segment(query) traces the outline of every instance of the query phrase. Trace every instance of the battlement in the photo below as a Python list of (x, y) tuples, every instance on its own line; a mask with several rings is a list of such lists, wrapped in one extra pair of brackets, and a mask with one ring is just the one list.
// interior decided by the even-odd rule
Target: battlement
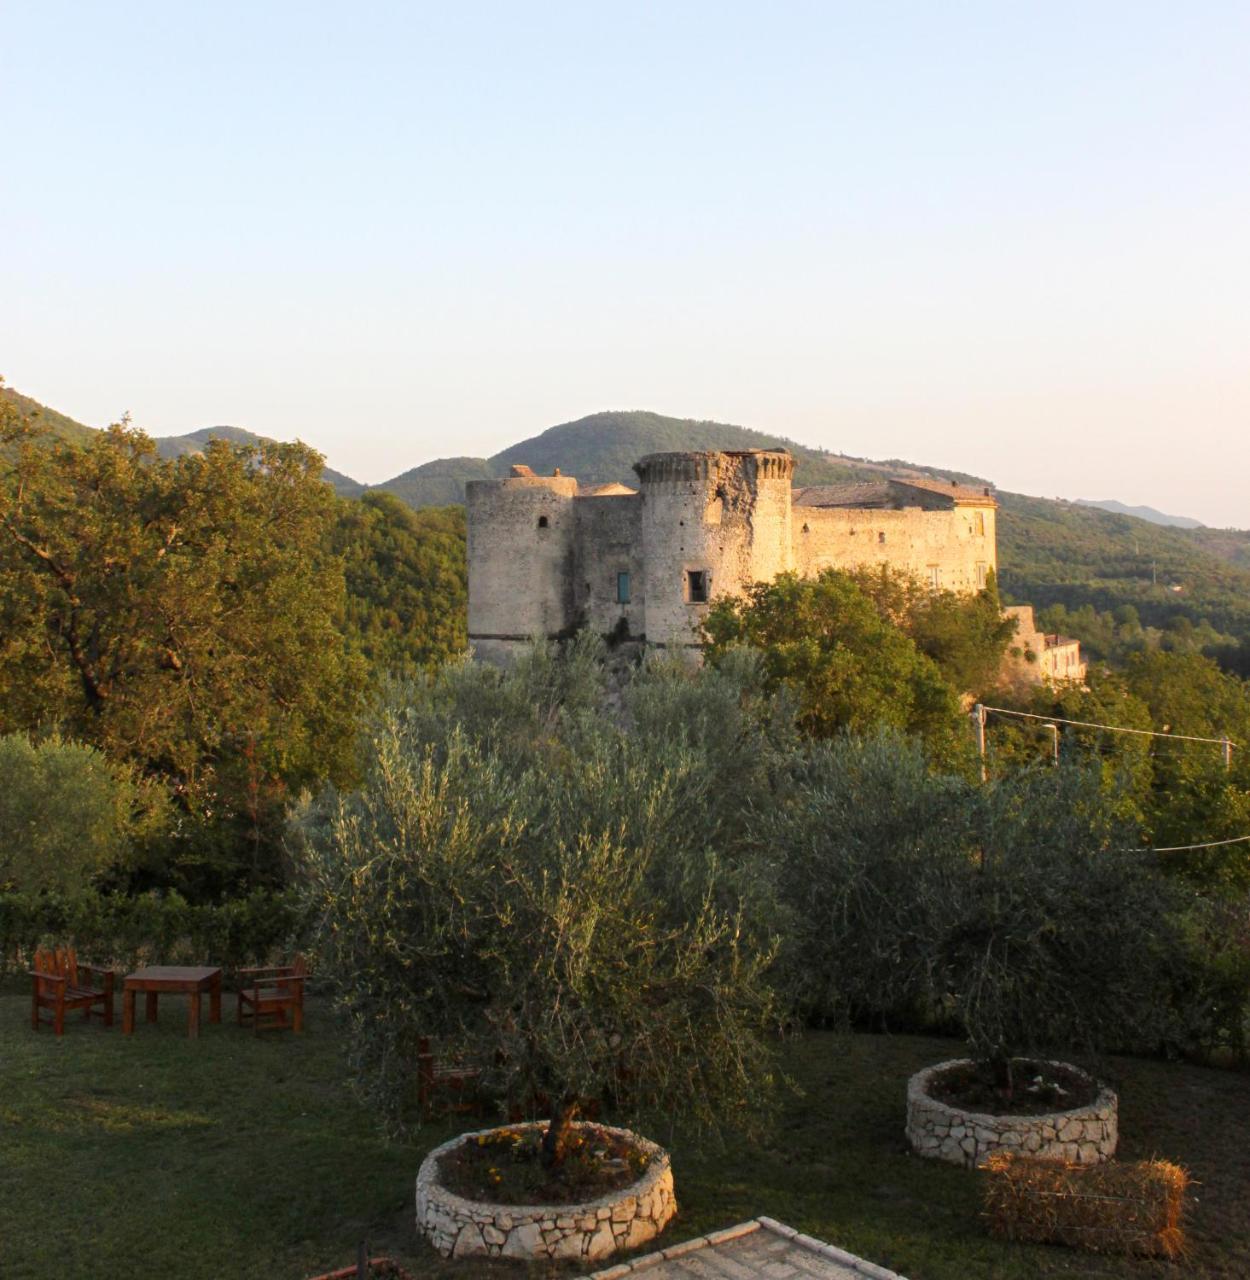
[(794, 469), (794, 460), (787, 450), (742, 450), (738, 451), (671, 452), (647, 455), (634, 464), (633, 469), (644, 486), (667, 482), (706, 483), (718, 480), (725, 471), (734, 469), (749, 479), (790, 480)]

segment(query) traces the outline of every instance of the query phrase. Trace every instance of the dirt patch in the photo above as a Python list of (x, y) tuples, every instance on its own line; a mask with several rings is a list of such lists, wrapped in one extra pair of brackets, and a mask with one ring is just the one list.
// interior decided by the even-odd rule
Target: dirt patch
[(439, 1161), (439, 1180), (448, 1190), (468, 1200), (514, 1205), (585, 1203), (627, 1187), (637, 1181), (649, 1165), (649, 1156), (615, 1134), (596, 1125), (582, 1124), (570, 1135), (568, 1153), (559, 1168), (550, 1170), (542, 1165), (540, 1151), (543, 1129), (501, 1128), (461, 1144)]
[(988, 1070), (973, 1064), (953, 1069), (929, 1083), (929, 1096), (951, 1107), (966, 1112), (996, 1115), (1039, 1115), (1082, 1108), (1093, 1104), (1098, 1095), (1098, 1085), (1082, 1072), (1056, 1063), (1017, 1059), (1013, 1065), (1012, 1088), (1008, 1091), (1001, 1087)]

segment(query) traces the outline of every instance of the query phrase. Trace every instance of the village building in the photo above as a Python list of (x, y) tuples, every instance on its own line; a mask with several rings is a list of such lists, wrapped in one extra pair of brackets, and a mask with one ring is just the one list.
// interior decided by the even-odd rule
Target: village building
[(702, 622), (714, 597), (743, 594), (751, 585), (791, 570), (807, 577), (823, 570), (886, 566), (906, 572), (933, 587), (971, 594), (984, 587), (996, 566), (996, 502), (989, 489), (911, 477), (840, 486), (793, 487), (794, 458), (785, 450), (655, 453), (634, 464), (639, 488), (616, 484), (581, 487), (572, 476), (537, 476), (528, 467), (515, 466), (506, 478), (467, 483), (469, 642), (478, 659), (503, 663), (536, 637), (563, 638), (585, 627), (622, 642), (681, 649), (698, 648)]

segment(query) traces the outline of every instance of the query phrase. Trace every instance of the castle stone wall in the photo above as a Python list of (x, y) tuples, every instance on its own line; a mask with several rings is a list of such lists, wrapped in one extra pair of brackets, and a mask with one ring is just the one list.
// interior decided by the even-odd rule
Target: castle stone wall
[[(577, 617), (598, 634), (637, 639), (645, 635), (645, 577), (642, 544), (642, 498), (637, 494), (589, 497), (575, 502), (576, 532), (574, 607)], [(621, 573), (629, 574), (629, 602), (618, 601), (618, 578)]]
[(481, 658), (500, 660), (516, 645), (528, 643), (534, 636), (554, 636), (566, 632), (574, 622), (575, 495), (578, 483), (573, 478), (525, 476), (493, 481), (477, 481), (466, 484), (468, 576), (468, 628), (470, 644)]
[(924, 583), (934, 583), (944, 589), (970, 594), (983, 587), (988, 570), (996, 570), (995, 510), (990, 507), (957, 507), (945, 510), (828, 508), (800, 506), (793, 509), (794, 569), (802, 576), (812, 576), (826, 568), (847, 569), (885, 565), (910, 573)]
[(706, 573), (708, 602), (719, 595), (738, 594), (755, 581), (768, 581), (791, 566), (790, 538), (792, 457), (776, 450), (738, 453), (659, 454), (646, 457), (635, 467), (642, 483), (642, 546), (646, 599), (645, 629), (648, 643), (672, 647), (696, 646), (708, 605), (691, 599), (690, 573)]

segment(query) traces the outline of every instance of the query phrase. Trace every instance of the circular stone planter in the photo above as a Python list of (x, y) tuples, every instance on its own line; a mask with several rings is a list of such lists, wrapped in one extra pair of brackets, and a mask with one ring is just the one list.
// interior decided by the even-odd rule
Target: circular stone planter
[[(443, 1155), (493, 1129), (466, 1133), (432, 1150), (421, 1164), (416, 1183), (416, 1226), (444, 1256), (499, 1256), (522, 1259), (544, 1258), (600, 1261), (619, 1249), (631, 1249), (656, 1237), (676, 1212), (670, 1156), (661, 1147), (627, 1130), (599, 1125), (605, 1131), (624, 1138), (650, 1157), (650, 1163), (640, 1180), (598, 1199), (573, 1205), (508, 1205), (467, 1200), (452, 1193), (439, 1182), (438, 1162)], [(546, 1122), (507, 1126), (511, 1129), (546, 1129)]]
[[(930, 1097), (930, 1085), (949, 1071), (970, 1066), (970, 1059), (956, 1059), (933, 1066), (912, 1075), (908, 1085), (906, 1134), (914, 1150), (923, 1156), (975, 1167), (994, 1151), (1005, 1150), (1039, 1157), (1093, 1165), (1115, 1154), (1118, 1137), (1118, 1099), (1113, 1090), (1101, 1085), (1093, 1103), (1070, 1110), (1037, 1114), (991, 1114), (961, 1109)], [(1087, 1074), (1066, 1063), (1044, 1062), (1040, 1065), (1059, 1066), (1093, 1081)]]

